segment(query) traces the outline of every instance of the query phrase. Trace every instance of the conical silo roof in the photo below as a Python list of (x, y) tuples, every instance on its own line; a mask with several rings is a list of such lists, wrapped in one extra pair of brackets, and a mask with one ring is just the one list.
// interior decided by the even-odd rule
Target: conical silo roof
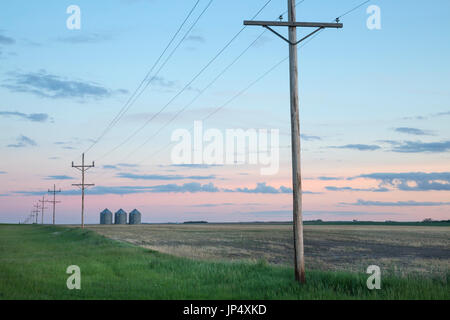
[(131, 211), (130, 214), (142, 214), (136, 209), (135, 209)]

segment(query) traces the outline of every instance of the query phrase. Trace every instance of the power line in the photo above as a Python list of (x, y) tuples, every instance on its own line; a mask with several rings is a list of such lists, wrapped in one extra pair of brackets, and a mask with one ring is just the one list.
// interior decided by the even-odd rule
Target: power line
[[(215, 109), (211, 112), (205, 117), (201, 120), (203, 121), (209, 118), (219, 111), (224, 108), (255, 85), (272, 72), (284, 62), (288, 60), (289, 57), (285, 57), (274, 65), (255, 80), (253, 81), (243, 89), (217, 108)], [(136, 164), (140, 164), (149, 159), (152, 158), (168, 147), (174, 143), (172, 141), (165, 146), (159, 150), (155, 153), (152, 154), (151, 157), (146, 158)]]
[[(289, 58), (285, 57), (284, 59), (278, 62), (250, 84), (227, 101), (223, 104), (211, 112), (205, 117), (202, 119), (203, 121), (211, 117), (218, 112), (224, 108), (229, 104), (248, 90), (255, 85), (273, 71), (284, 62)], [(169, 147), (174, 142), (170, 142), (152, 154), (136, 164), (141, 164), (145, 161), (151, 159)], [(370, 1), (364, 1), (350, 10), (347, 11), (339, 16), (337, 17), (343, 17), (353, 12)], [(298, 47), (300, 48), (304, 47), (323, 31), (323, 28), (305, 41)], [(305, 0), (297, 2), (297, 5), (304, 2)]]
[[(244, 26), (226, 43), (224, 47), (220, 49), (218, 53), (211, 59), (208, 62), (187, 84), (170, 99), (168, 103), (167, 103), (156, 113), (146, 120), (146, 122), (136, 130), (123, 141), (119, 144), (97, 159), (97, 161), (107, 156), (119, 148), (133, 138), (137, 134), (141, 131), (154, 119), (161, 113), (177, 98), (188, 88), (189, 88), (194, 81), (217, 59), (236, 39), (244, 30), (247, 26)], [(256, 18), (262, 11), (272, 0), (268, 0), (258, 11), (253, 17), (252, 19)]]
[[(236, 94), (224, 103), (215, 109), (201, 120), (204, 121), (211, 117), (218, 112), (224, 108), (259, 82), (272, 72), (284, 62), (290, 58), (286, 57), (278, 62), (270, 68), (255, 80), (253, 81), (243, 89)], [(141, 164), (145, 161), (152, 158), (169, 147), (174, 142), (169, 142), (169, 143), (150, 156), (137, 163), (137, 164)], [(303, 47), (315, 38), (320, 32), (318, 32), (312, 36), (301, 45), (300, 44), (299, 49)], [(263, 31), (253, 43), (263, 35), (267, 31)], [(244, 54), (251, 46), (251, 45), (244, 50), (244, 51), (240, 56)], [(305, 1), (305, 0), (299, 2), (301, 3)], [(228, 66), (231, 67), (232, 63)]]
[[(187, 104), (181, 109), (159, 129), (151, 136), (147, 139), (140, 145), (126, 156), (123, 161), (140, 149), (144, 146), (162, 131), (166, 127), (173, 121), (183, 112), (189, 107), (209, 88), (239, 60), (265, 33), (267, 31), (265, 30), (260, 33), (258, 37), (248, 46), (229, 64), (205, 87)], [(254, 16), (252, 19), (256, 18), (263, 9), (268, 5), (270, 1), (268, 1)], [(302, 0), (296, 3), (297, 6), (307, 0)], [(288, 11), (285, 11), (279, 16), (281, 17)], [(244, 26), (240, 32), (246, 27)]]
[(191, 9), (186, 17), (173, 36), (160, 55), (139, 85), (132, 94), (116, 116), (113, 119), (101, 134), (84, 152), (85, 154), (92, 149), (106, 134), (120, 119), (126, 111), (130, 108), (130, 104), (134, 97), (140, 89), (144, 83), (145, 83), (156, 66), (162, 58), (177, 36), (183, 27), (198, 5), (201, 0), (197, 0), (193, 7)]
[[(204, 121), (211, 117), (218, 112), (224, 108), (229, 104), (248, 90), (264, 78), (289, 58), (290, 57), (285, 57), (284, 59), (278, 62), (259, 77), (246, 87), (220, 106), (212, 111), (206, 117), (201, 120)], [(169, 147), (174, 142), (170, 142), (154, 153), (149, 157), (145, 158), (141, 161), (136, 164), (140, 164), (147, 160), (151, 159), (155, 156)], [(298, 47), (301, 48), (305, 46), (321, 33), (324, 30), (322, 29), (316, 33), (309, 38)], [(369, 1), (364, 1), (364, 2), (347, 11), (343, 14), (337, 17), (343, 17), (358, 9)], [(304, 0), (297, 3), (297, 5), (305, 1)]]
[(343, 14), (337, 17), (337, 19), (343, 18), (345, 16), (349, 14), (358, 9), (364, 5), (370, 2), (372, 0), (368, 0), (366, 1), (365, 1), (361, 3), (353, 8), (349, 10)]
[(156, 136), (173, 121), (183, 112), (189, 107), (209, 88), (224, 74), (254, 45), (262, 36), (266, 31), (263, 31), (247, 48), (243, 51), (226, 67), (206, 86), (187, 104), (181, 109), (170, 119), (151, 136), (146, 140), (139, 146), (137, 148), (127, 155), (127, 158), (133, 154), (144, 146), (149, 142)]

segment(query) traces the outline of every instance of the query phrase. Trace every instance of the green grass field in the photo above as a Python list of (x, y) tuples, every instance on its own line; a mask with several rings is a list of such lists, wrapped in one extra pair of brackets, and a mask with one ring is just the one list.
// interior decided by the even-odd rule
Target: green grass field
[[(448, 287), (449, 276), (437, 278), (404, 277), (400, 278), (392, 276), (382, 277), (382, 290), (368, 290), (366, 286), (367, 274), (317, 271), (308, 270), (306, 285), (300, 286), (293, 279), (293, 270), (287, 267), (275, 266), (262, 262), (223, 262), (201, 261), (171, 256), (106, 238), (91, 231), (64, 227), (20, 225), (0, 225), (0, 299), (7, 299), (450, 299)], [(78, 265), (81, 269), (81, 290), (67, 290), (66, 281), (69, 275), (64, 272), (69, 265)]]

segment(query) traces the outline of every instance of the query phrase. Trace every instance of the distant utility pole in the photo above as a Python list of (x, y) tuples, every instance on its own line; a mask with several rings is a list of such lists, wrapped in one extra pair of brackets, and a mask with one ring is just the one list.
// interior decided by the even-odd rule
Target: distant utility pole
[[(29, 216), (24, 220), (24, 224), (26, 224), (30, 222), (31, 221), (33, 221), (34, 215), (34, 214), (33, 210), (32, 210)], [(19, 223), (20, 224), (21, 224), (20, 220)]]
[(35, 204), (34, 203), (34, 208), (33, 212), (35, 213), (35, 222), (37, 225), (38, 221), (39, 207), (39, 203)]
[(49, 201), (45, 200), (45, 195), (43, 195), (42, 200), (39, 200), (39, 201), (41, 204), (40, 209), (41, 207), (41, 224), (44, 224), (44, 210), (48, 208), (46, 206), (45, 208), (45, 203)]
[(77, 186), (81, 188), (82, 194), (82, 201), (81, 220), (81, 225), (83, 229), (84, 227), (84, 192), (86, 187), (94, 186), (94, 184), (86, 184), (85, 181), (85, 172), (91, 168), (95, 167), (94, 161), (93, 163), (92, 161), (92, 165), (85, 165), (84, 162), (84, 152), (82, 155), (82, 164), (80, 165), (74, 165), (74, 162), (72, 162), (72, 167), (77, 169), (81, 171), (82, 175), (82, 180), (81, 184), (72, 184), (73, 186)]
[[(301, 175), (300, 152), (300, 136), (299, 113), (298, 86), (298, 73), (297, 50), (297, 45), (321, 30), (327, 28), (342, 28), (343, 24), (339, 23), (339, 19), (336, 19), (336, 23), (297, 22), (296, 21), (296, 9), (294, 0), (288, 0), (288, 22), (278, 21), (244, 21), (244, 25), (261, 26), (269, 30), (284, 40), (289, 43), (290, 81), (291, 137), (292, 145), (292, 161), (293, 183), (293, 220), (295, 263), (295, 279), (301, 283), (306, 283), (304, 261), (303, 226), (302, 211), (302, 198)], [(298, 41), (297, 41), (297, 27), (311, 27), (317, 29)], [(289, 34), (288, 39), (283, 36), (279, 33), (271, 28), (273, 26), (283, 26), (289, 28)]]
[(55, 209), (56, 203), (60, 203), (62, 201), (56, 201), (56, 193), (60, 193), (62, 189), (56, 190), (56, 186), (55, 184), (53, 190), (48, 190), (49, 193), (53, 193), (53, 200), (48, 200), (48, 202), (53, 204), (53, 225), (55, 225)]

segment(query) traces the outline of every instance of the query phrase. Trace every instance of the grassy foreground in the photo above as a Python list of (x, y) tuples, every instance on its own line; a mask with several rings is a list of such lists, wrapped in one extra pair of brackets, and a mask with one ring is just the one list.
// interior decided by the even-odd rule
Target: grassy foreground
[[(91, 231), (64, 227), (19, 225), (0, 225), (0, 299), (446, 299), (450, 299), (448, 274), (445, 279), (431, 278), (398, 278), (391, 276), (382, 277), (382, 290), (368, 290), (366, 286), (367, 274), (308, 271), (306, 285), (300, 286), (293, 279), (293, 269), (268, 265), (264, 263), (235, 262), (231, 263), (190, 260), (163, 254), (105, 238)], [(81, 290), (67, 290), (66, 281), (69, 275), (65, 273), (68, 265), (78, 265), (81, 269)]]

